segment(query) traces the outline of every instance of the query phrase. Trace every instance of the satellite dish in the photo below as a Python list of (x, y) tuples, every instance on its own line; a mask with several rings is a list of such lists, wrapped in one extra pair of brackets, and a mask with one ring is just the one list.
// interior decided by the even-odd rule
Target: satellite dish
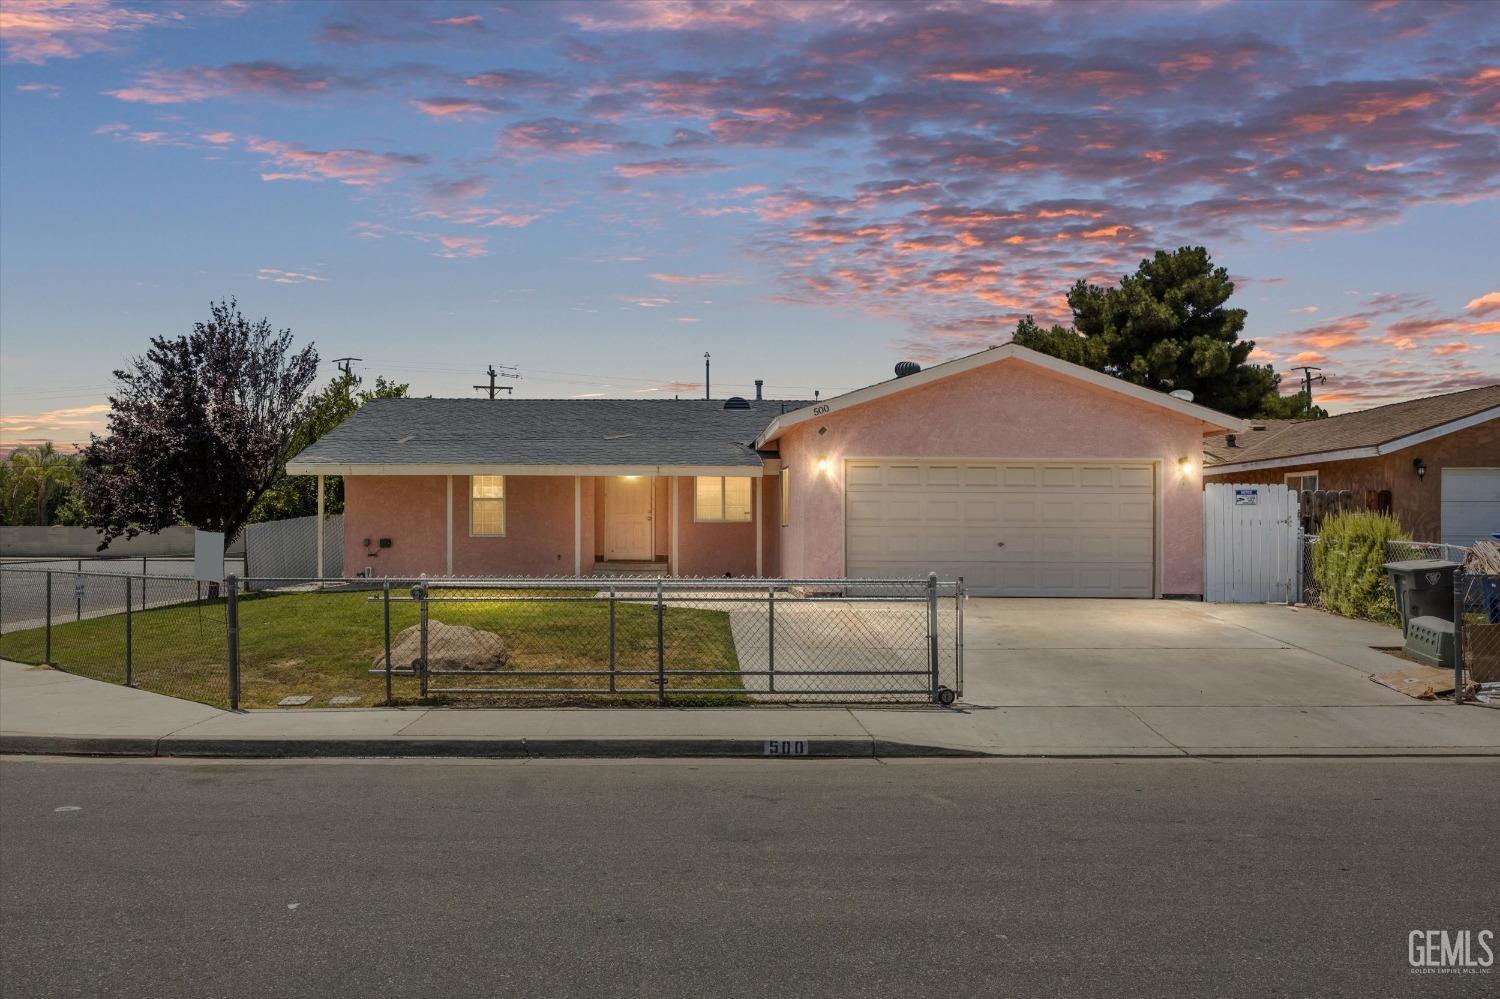
[(1178, 389), (1169, 393), (1171, 397), (1187, 402), (1194, 402), (1194, 395), (1190, 390), (1182, 389)]

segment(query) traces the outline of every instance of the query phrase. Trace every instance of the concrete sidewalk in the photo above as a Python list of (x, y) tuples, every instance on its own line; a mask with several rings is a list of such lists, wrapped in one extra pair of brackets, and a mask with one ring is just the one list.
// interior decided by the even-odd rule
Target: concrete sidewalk
[(674, 709), (349, 709), (230, 712), (44, 669), (0, 661), (0, 752), (205, 757), (428, 756), (501, 757), (672, 757), (769, 755), (768, 743), (803, 742), (796, 751), (827, 757), (965, 756), (1106, 757), (1393, 755), (1500, 755), (1500, 710), (1439, 704), (1171, 706), (1079, 705), (830, 708)]

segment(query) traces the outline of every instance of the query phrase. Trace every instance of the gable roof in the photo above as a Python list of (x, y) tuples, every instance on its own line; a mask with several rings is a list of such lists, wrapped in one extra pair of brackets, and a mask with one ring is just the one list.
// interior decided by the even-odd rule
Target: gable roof
[(803, 401), (751, 400), (743, 409), (724, 409), (724, 400), (634, 399), (462, 399), (398, 398), (371, 400), (339, 426), (291, 460), (286, 468), (290, 474), (573, 474), (675, 474), (757, 474), (762, 462), (751, 442), (781, 409), (805, 405)]
[(1015, 359), (1196, 419), (1209, 426), (1234, 431), (1243, 431), (1246, 425), (1245, 421), (1201, 405), (1176, 398), (1165, 392), (1143, 387), (1116, 377), (1024, 347), (1012, 341), (969, 355), (937, 364), (910, 375), (895, 377), (776, 417), (755, 442), (759, 448), (775, 440), (788, 428), (808, 420), (995, 363)]
[(1281, 421), (1251, 421), (1266, 428), (1237, 434), (1234, 448), (1229, 447), (1226, 434), (1205, 440), (1205, 471), (1220, 472), (1298, 465), (1314, 461), (1346, 460), (1390, 453), (1500, 417), (1500, 384), (1403, 402), (1317, 420)]

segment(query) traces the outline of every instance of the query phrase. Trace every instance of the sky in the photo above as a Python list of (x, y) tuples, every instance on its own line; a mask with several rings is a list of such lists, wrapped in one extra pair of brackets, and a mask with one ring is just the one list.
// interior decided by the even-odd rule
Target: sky
[(316, 343), (324, 361), (353, 355), (357, 373), (409, 381), (414, 395), (473, 396), (488, 364), (515, 366), (516, 397), (643, 397), (702, 394), (703, 353), (712, 353), (714, 395), (750, 394), (758, 377), (771, 397), (825, 396), (883, 379), (900, 358), (930, 363), (1008, 340), (1020, 316), (1066, 322), (1065, 290), (1077, 279), (1111, 284), (1156, 250), (1201, 243), (1233, 276), (1258, 363), (1322, 366), (1318, 400), (1336, 413), (1500, 380), (1500, 4), (1437, 0), (1322, 3), (799, 2), (792, 0), (375, 3), (6, 1), (0, 4), (0, 445), (47, 439), (74, 445), (102, 428), (112, 373), (156, 336), (186, 333), (220, 297)]

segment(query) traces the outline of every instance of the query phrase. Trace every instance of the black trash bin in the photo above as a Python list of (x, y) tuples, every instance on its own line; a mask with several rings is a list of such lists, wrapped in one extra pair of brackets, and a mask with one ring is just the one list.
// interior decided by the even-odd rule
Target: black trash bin
[(1449, 622), (1454, 620), (1453, 575), (1461, 563), (1445, 560), (1425, 559), (1390, 562), (1384, 564), (1395, 591), (1397, 609), (1401, 616), (1403, 631), (1411, 619), (1419, 617), (1433, 617)]
[(1405, 560), (1384, 564), (1393, 586), (1404, 638), (1404, 651), (1410, 657), (1440, 668), (1453, 666), (1456, 660), (1456, 632), (1454, 620), (1454, 573), (1461, 565), (1456, 562), (1441, 560)]

